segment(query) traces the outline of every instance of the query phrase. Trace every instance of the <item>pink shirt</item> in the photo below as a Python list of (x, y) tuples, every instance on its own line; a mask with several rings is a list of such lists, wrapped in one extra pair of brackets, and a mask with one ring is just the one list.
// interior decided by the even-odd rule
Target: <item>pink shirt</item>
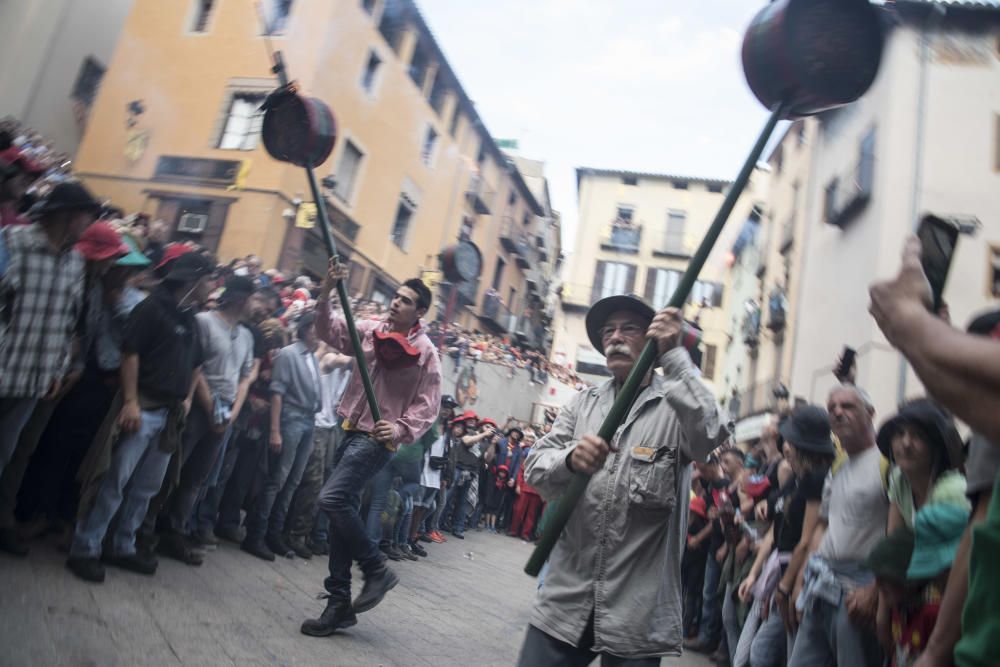
[[(388, 369), (380, 367), (374, 351), (373, 332), (377, 331), (389, 331), (389, 323), (379, 320), (356, 321), (356, 326), (382, 418), (394, 425), (393, 444), (413, 443), (426, 432), (438, 418), (440, 410), (441, 384), (440, 364), (437, 352), (421, 324), (408, 333), (407, 339), (420, 353), (419, 363), (408, 368)], [(374, 421), (367, 403), (359, 372), (354, 372), (339, 404), (338, 414), (349, 422), (352, 428), (367, 431), (374, 430)], [(354, 357), (354, 352), (345, 320), (332, 312), (328, 301), (317, 304), (316, 328), (320, 338), (341, 352)]]

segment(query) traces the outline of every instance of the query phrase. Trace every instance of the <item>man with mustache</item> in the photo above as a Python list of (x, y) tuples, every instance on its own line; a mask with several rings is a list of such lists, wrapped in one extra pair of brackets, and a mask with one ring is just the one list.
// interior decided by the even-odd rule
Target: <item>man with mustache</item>
[[(680, 568), (685, 544), (691, 461), (702, 461), (728, 437), (725, 418), (680, 340), (684, 324), (680, 310), (669, 308), (657, 313), (637, 297), (621, 295), (598, 300), (586, 315), (586, 329), (593, 346), (604, 354), (613, 377), (602, 385), (578, 393), (564, 408), (549, 433), (534, 446), (525, 463), (525, 481), (549, 500), (563, 493), (576, 472), (592, 475), (590, 484), (551, 554), (548, 571), (534, 608), (519, 660), (521, 667), (548, 665), (587, 665), (600, 654), (603, 664), (646, 666), (659, 665), (660, 656), (681, 654), (682, 612)], [(656, 342), (663, 373), (649, 372), (626, 418), (609, 444), (596, 435), (616, 396), (649, 338)]]

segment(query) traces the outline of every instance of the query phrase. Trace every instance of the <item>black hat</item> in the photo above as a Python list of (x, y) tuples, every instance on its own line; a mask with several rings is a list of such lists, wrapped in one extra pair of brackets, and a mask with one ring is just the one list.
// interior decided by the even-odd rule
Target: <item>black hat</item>
[(192, 282), (213, 273), (214, 267), (208, 259), (199, 253), (189, 252), (182, 255), (171, 262), (164, 278), (164, 282), (183, 283)]
[(507, 430), (506, 437), (510, 437), (513, 432), (517, 432), (520, 436), (520, 440), (524, 438), (524, 432), (519, 426), (514, 426)]
[(653, 320), (655, 313), (654, 309), (641, 300), (637, 295), (616, 295), (604, 298), (596, 302), (586, 314), (585, 323), (587, 334), (594, 348), (603, 354), (603, 344), (600, 334), (600, 330), (607, 320), (613, 313), (624, 310), (636, 313), (649, 322)]
[(952, 419), (939, 407), (928, 399), (918, 399), (901, 406), (898, 414), (887, 420), (879, 429), (876, 440), (879, 450), (889, 459), (893, 461), (892, 440), (906, 424), (916, 426), (926, 438), (929, 444), (945, 454), (948, 468), (959, 468), (964, 461), (962, 441)]
[(440, 403), (442, 407), (449, 408), (453, 409), (459, 407), (459, 403), (450, 395), (445, 394), (441, 396)]
[(241, 276), (232, 276), (226, 280), (225, 289), (218, 301), (220, 305), (248, 299), (252, 295), (255, 290), (254, 282), (249, 278)]
[(56, 184), (46, 198), (36, 203), (28, 212), (28, 216), (33, 219), (38, 219), (55, 212), (70, 210), (79, 210), (90, 211), (96, 215), (100, 213), (102, 206), (81, 183), (74, 181), (67, 181)]
[(827, 411), (817, 406), (805, 405), (795, 409), (790, 416), (779, 425), (779, 431), (785, 440), (797, 448), (821, 454), (835, 455), (835, 448), (831, 436), (831, 430)]

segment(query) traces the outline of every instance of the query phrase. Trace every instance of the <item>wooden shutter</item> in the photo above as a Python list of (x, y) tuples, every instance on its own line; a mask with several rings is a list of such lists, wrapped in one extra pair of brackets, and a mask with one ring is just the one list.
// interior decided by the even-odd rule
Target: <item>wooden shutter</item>
[(628, 270), (625, 288), (625, 293), (630, 294), (634, 293), (635, 281), (637, 271), (637, 267), (634, 265), (628, 265)]
[(590, 302), (592, 304), (596, 302), (600, 297), (605, 275), (606, 263), (605, 261), (599, 260), (596, 266), (594, 282), (592, 288)]
[(173, 238), (176, 231), (176, 227), (178, 220), (180, 208), (180, 200), (171, 198), (160, 198), (157, 213), (157, 218), (163, 220), (167, 223), (169, 230), (169, 238)]
[(651, 267), (647, 269), (643, 296), (646, 302), (655, 308), (658, 304), (653, 304), (653, 299), (655, 295), (655, 286), (657, 274), (657, 269)]

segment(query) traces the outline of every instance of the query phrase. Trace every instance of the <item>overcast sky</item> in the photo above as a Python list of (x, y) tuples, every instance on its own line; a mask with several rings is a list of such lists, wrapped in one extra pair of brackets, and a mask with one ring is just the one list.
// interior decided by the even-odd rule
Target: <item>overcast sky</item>
[(433, 33), (494, 138), (518, 139), (523, 156), (545, 161), (554, 207), (563, 212), (564, 238), (571, 243), (576, 217), (575, 167), (586, 166), (733, 179), (767, 117), (764, 109), (756, 102), (745, 83), (740, 62), (742, 34), (763, 0), (564, 0), (416, 0)]

